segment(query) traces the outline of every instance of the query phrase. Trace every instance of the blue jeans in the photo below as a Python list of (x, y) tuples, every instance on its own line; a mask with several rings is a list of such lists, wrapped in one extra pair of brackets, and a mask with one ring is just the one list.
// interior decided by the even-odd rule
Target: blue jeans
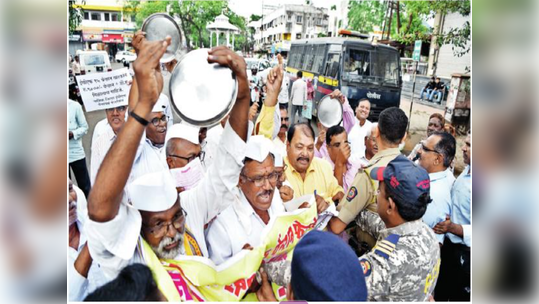
[(426, 93), (427, 98), (430, 94), (432, 90), (433, 89), (429, 89), (423, 88), (421, 91), (420, 95), (420, 99), (423, 99), (423, 94)]
[(431, 92), (431, 93), (429, 97), (429, 100), (432, 101), (434, 95), (436, 94), (436, 102), (439, 102), (441, 100), (442, 96), (442, 92), (440, 91), (435, 91)]

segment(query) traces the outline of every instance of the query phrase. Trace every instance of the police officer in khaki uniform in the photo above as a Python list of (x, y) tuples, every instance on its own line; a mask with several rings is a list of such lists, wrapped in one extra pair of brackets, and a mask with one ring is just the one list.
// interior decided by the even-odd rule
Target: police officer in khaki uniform
[[(347, 195), (342, 199), (337, 208), (340, 211), (338, 217), (332, 218), (329, 224), (329, 229), (336, 234), (342, 233), (345, 229), (358, 215), (362, 210), (367, 209), (376, 212), (376, 192), (378, 189), (378, 183), (371, 179), (369, 175), (374, 167), (386, 166), (392, 160), (400, 154), (398, 147), (405, 137), (408, 119), (405, 113), (401, 109), (394, 107), (383, 110), (379, 117), (378, 125), (373, 129), (372, 134), (376, 141), (378, 148), (378, 152), (369, 162), (368, 166), (359, 170), (355, 177), (353, 182), (348, 191)], [(359, 243), (366, 242), (369, 246), (369, 250), (375, 244), (376, 240), (371, 236), (358, 230), (356, 237)]]
[(367, 210), (362, 211), (357, 218), (356, 222), (360, 228), (376, 237), (378, 241), (372, 251), (358, 258), (363, 269), (367, 285), (369, 301), (427, 301), (431, 296), (437, 281), (440, 265), (440, 249), (434, 232), (421, 220), (431, 200), (429, 175), (424, 169), (413, 163), (404, 156), (400, 155), (390, 162), (387, 167), (377, 167), (372, 169), (370, 173), (371, 178), (379, 181), (377, 213)]

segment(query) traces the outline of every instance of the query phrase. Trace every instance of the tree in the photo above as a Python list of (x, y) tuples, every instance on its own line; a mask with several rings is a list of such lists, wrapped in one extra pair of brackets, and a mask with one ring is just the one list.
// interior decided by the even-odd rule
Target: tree
[(85, 1), (79, 1), (82, 3), (78, 5), (76, 0), (69, 0), (68, 2), (69, 18), (69, 34), (71, 34), (77, 29), (79, 25), (82, 20), (82, 16), (83, 12), (82, 8), (80, 8), (80, 5), (85, 3)]
[(261, 15), (251, 14), (250, 19), (250, 21), (259, 21), (262, 17)]

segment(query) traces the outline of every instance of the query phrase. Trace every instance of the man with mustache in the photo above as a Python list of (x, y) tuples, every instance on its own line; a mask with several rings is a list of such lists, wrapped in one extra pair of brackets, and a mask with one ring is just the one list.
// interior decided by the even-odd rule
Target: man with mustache
[(297, 197), (308, 194), (316, 194), (316, 200), (319, 214), (326, 209), (330, 204), (341, 199), (344, 195), (343, 188), (339, 185), (337, 180), (333, 175), (333, 171), (330, 164), (325, 160), (314, 157), (315, 144), (314, 141), (314, 132), (311, 126), (305, 122), (292, 125), (288, 133), (287, 154), (285, 161), (287, 168), (285, 172), (287, 179), (290, 183), (294, 192), (294, 196)]
[(351, 149), (347, 134), (344, 128), (338, 125), (328, 128), (326, 139), (328, 150), (328, 157), (324, 159), (332, 165), (335, 178), (336, 178), (340, 186), (347, 192), (358, 170), (361, 166), (359, 162), (351, 158)]
[(167, 169), (167, 164), (163, 160), (162, 154), (164, 147), (169, 118), (166, 114), (165, 110), (168, 99), (165, 95), (161, 93), (150, 114), (148, 121), (150, 122), (146, 129), (146, 136), (141, 142), (135, 158), (131, 175), (131, 181), (132, 181), (146, 174)]
[(284, 211), (284, 207), (279, 195), (274, 195), (279, 176), (275, 169), (275, 155), (271, 153), (273, 146), (272, 142), (263, 136), (257, 135), (250, 138), (247, 144), (244, 162), (245, 164), (241, 171), (238, 187), (233, 191), (234, 199), (233, 204), (226, 209), (212, 222), (207, 235), (207, 240), (210, 259), (219, 265), (243, 249), (260, 245), (262, 232), (273, 216)]
[[(245, 153), (245, 142), (247, 138), (247, 116), (249, 105), (249, 90), (244, 59), (224, 46), (214, 48), (209, 51), (208, 62), (229, 67), (235, 75), (238, 82), (238, 94), (228, 122), (224, 129), (221, 144), (216, 155), (216, 166), (210, 169), (208, 175), (214, 176), (212, 187), (208, 187), (208, 192), (205, 198), (183, 200), (178, 194), (168, 168), (141, 177), (130, 184), (128, 188), (132, 205), (129, 205), (123, 192), (136, 157), (138, 147), (145, 130), (149, 130), (150, 120), (157, 118), (154, 131), (165, 127), (162, 112), (152, 112), (162, 89), (162, 77), (159, 66), (159, 60), (172, 40), (169, 36), (165, 41), (147, 41), (143, 36), (133, 38), (139, 41), (139, 55), (133, 65), (138, 85), (138, 100), (130, 113), (130, 118), (125, 124), (106, 157), (97, 175), (95, 186), (89, 198), (87, 228), (90, 254), (99, 265), (109, 280), (117, 276), (123, 267), (138, 262), (146, 263), (152, 270), (157, 280), (171, 280), (167, 276), (179, 275), (177, 268), (165, 266), (174, 264), (174, 260), (168, 260), (164, 266), (164, 259), (174, 259), (188, 249), (183, 240), (189, 241), (203, 255), (207, 256), (207, 249), (205, 244), (204, 225), (216, 215), (227, 207), (231, 202), (217, 199), (236, 185), (242, 165), (241, 161)], [(186, 295), (176, 290), (162, 290), (167, 299), (178, 297), (186, 301)], [(155, 132), (146, 136), (159, 141), (161, 134)], [(161, 145), (165, 139), (163, 135)]]
[(106, 119), (110, 128), (105, 128), (102, 134), (94, 141), (92, 141), (91, 152), (90, 173), (91, 183), (94, 184), (97, 172), (104, 158), (125, 122), (127, 106), (118, 106), (117, 107), (106, 109)]
[[(376, 138), (376, 142), (379, 150), (377, 154), (370, 160), (369, 165), (365, 168), (361, 169), (355, 177), (345, 199), (341, 200), (338, 207), (339, 213), (338, 217), (333, 217), (329, 223), (330, 230), (336, 234), (342, 233), (348, 224), (352, 222), (363, 209), (368, 209), (374, 212), (377, 210), (376, 199), (376, 193), (378, 186), (370, 176), (370, 172), (374, 167), (385, 166), (400, 154), (399, 145), (405, 136), (408, 120), (405, 113), (401, 109), (394, 107), (384, 109), (380, 115), (377, 127), (371, 135)], [(357, 237), (359, 242), (366, 242), (371, 248), (375, 243), (375, 239), (359, 230)]]

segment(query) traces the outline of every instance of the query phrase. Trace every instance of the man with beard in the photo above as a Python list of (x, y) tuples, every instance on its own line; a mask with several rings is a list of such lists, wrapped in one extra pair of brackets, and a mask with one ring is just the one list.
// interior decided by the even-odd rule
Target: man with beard
[(245, 164), (241, 171), (238, 187), (234, 189), (234, 202), (220, 214), (210, 226), (207, 237), (209, 256), (215, 264), (219, 265), (243, 249), (260, 245), (262, 232), (273, 216), (284, 211), (284, 207), (279, 195), (274, 195), (279, 176), (274, 167), (275, 156), (271, 152), (273, 145), (271, 141), (263, 136), (257, 135), (250, 138), (247, 144), (244, 162)]
[(125, 122), (126, 106), (117, 106), (117, 107), (106, 109), (106, 119), (110, 128), (104, 129), (104, 133), (99, 136), (96, 140), (92, 142), (91, 151), (90, 173), (91, 183), (94, 184), (97, 172), (104, 158)]
[[(109, 280), (115, 278), (124, 266), (138, 262), (147, 263), (156, 277), (156, 281), (169, 279), (167, 275), (176, 276), (180, 271), (163, 266), (164, 259), (173, 259), (186, 250), (183, 240), (190, 243), (203, 255), (207, 256), (204, 232), (204, 224), (227, 207), (231, 202), (216, 199), (234, 187), (237, 182), (242, 165), (241, 161), (245, 153), (245, 142), (247, 138), (247, 116), (249, 105), (249, 93), (245, 60), (224, 46), (214, 48), (209, 51), (208, 62), (229, 67), (236, 76), (238, 83), (238, 93), (229, 121), (226, 125), (216, 158), (216, 166), (210, 169), (208, 175), (214, 177), (212, 187), (208, 187), (205, 199), (180, 200), (168, 169), (145, 175), (134, 181), (128, 188), (131, 200), (130, 206), (122, 193), (128, 179), (145, 129), (149, 130), (153, 125), (149, 120), (157, 119), (155, 125), (165, 128), (162, 112), (152, 112), (161, 91), (162, 79), (159, 66), (159, 60), (170, 43), (170, 36), (164, 41), (149, 42), (144, 38), (135, 37), (139, 46), (138, 58), (133, 65), (138, 85), (138, 101), (132, 110), (130, 116), (104, 160), (97, 176), (95, 186), (89, 198), (88, 207), (89, 218), (86, 229), (88, 234), (90, 254), (99, 265)], [(178, 297), (186, 301), (185, 293), (175, 290), (161, 290), (167, 298)], [(164, 141), (164, 132), (159, 133), (154, 125), (154, 133), (146, 136), (158, 140), (162, 134), (161, 145)], [(167, 265), (174, 265), (174, 260), (167, 260)]]
[[(423, 220), (429, 227), (433, 228), (436, 224), (445, 220), (447, 214), (451, 214), (451, 188), (455, 180), (454, 176), (449, 167), (455, 155), (456, 147), (456, 141), (454, 137), (448, 133), (444, 132), (435, 132), (420, 144), (423, 146), (418, 151), (419, 161), (419, 165), (425, 169), (429, 174), (431, 186), (431, 193), (432, 203), (428, 205)], [(444, 242), (444, 234), (438, 234), (437, 237), (441, 246)]]
[(314, 132), (309, 124), (305, 123), (299, 123), (292, 125), (288, 133), (287, 154), (285, 161), (287, 168), (285, 172), (288, 180), (292, 186), (296, 197), (308, 194), (316, 194), (316, 200), (319, 213), (327, 209), (330, 203), (340, 200), (344, 195), (343, 189), (338, 183), (337, 179), (333, 175), (333, 171), (330, 164), (325, 160), (314, 157)]

